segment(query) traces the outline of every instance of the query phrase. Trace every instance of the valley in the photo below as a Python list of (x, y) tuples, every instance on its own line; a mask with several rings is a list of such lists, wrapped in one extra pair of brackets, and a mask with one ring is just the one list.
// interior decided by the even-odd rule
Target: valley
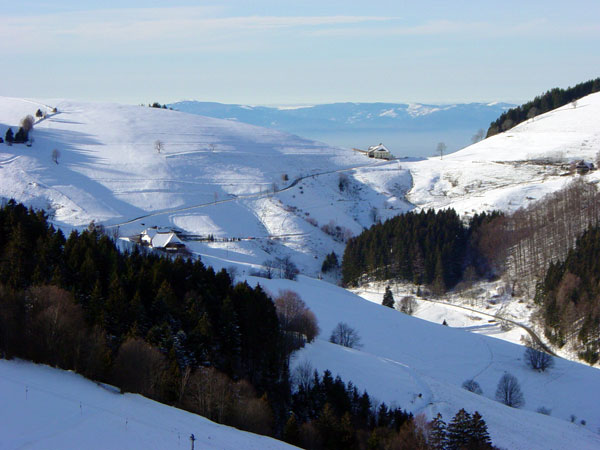
[[(600, 112), (600, 93), (582, 98), (575, 109), (569, 104), (452, 154), (418, 160), (373, 161), (353, 152), (276, 131), (235, 122), (146, 107), (53, 100), (0, 99), (0, 126), (15, 126), (22, 117), (39, 107), (58, 110), (33, 125), (34, 145), (0, 145), (0, 196), (48, 211), (51, 222), (66, 233), (86, 229), (92, 221), (116, 237), (132, 236), (154, 225), (196, 237), (213, 236), (215, 240), (186, 240), (188, 251), (216, 270), (226, 268), (237, 281), (260, 286), (273, 296), (286, 289), (296, 291), (316, 316), (321, 332), (315, 341), (293, 355), (292, 370), (305, 362), (322, 372), (327, 369), (389, 405), (396, 405), (431, 419), (439, 412), (448, 420), (462, 407), (483, 414), (495, 445), (512, 449), (593, 448), (600, 446), (600, 411), (592, 394), (600, 389), (600, 371), (577, 362), (557, 357), (555, 368), (543, 373), (530, 370), (523, 361), (522, 328), (503, 329), (498, 318), (531, 326), (532, 299), (524, 295), (512, 297), (500, 282), (475, 285), (478, 293), (466, 298), (451, 292), (446, 298), (417, 300), (418, 307), (413, 317), (380, 305), (385, 283), (367, 285), (351, 291), (336, 287), (337, 277), (321, 273), (321, 263), (331, 251), (342, 257), (346, 240), (377, 222), (411, 210), (452, 208), (466, 217), (486, 210), (516, 211), (580, 177), (597, 184), (600, 174), (595, 170), (586, 175), (566, 174), (560, 165), (575, 160), (595, 161), (600, 147), (600, 133), (595, 125)], [(523, 409), (510, 408), (493, 400), (497, 381), (506, 371), (518, 376), (526, 398)], [(329, 335), (339, 321), (353, 325), (360, 334), (363, 347), (351, 349), (328, 343)], [(289, 257), (300, 271), (296, 281), (258, 276), (273, 260)], [(477, 379), (484, 395), (473, 394), (460, 387), (466, 379)], [(395, 285), (395, 299), (415, 294), (412, 285)], [(0, 373), (14, 378), (19, 367), (3, 362)], [(39, 449), (59, 441), (40, 433), (36, 440)], [(62, 431), (68, 440), (77, 435), (80, 421)], [(42, 427), (48, 419), (37, 415), (31, 427)], [(551, 416), (535, 412), (542, 407), (551, 410)], [(57, 162), (51, 158), (54, 148), (61, 152)], [(22, 407), (14, 417), (30, 414)], [(124, 249), (132, 245), (121, 239)], [(8, 437), (18, 441), (17, 433)]]

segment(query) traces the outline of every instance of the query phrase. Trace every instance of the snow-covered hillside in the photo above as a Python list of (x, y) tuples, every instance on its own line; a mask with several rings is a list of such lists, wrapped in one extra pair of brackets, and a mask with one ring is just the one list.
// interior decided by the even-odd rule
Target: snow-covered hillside
[[(154, 108), (50, 100), (42, 102), (0, 98), (0, 132), (40, 108), (49, 115), (35, 125), (33, 147), (0, 145), (0, 196), (49, 210), (52, 220), (64, 229), (87, 226), (92, 219), (126, 237), (152, 225), (175, 228), (195, 237), (213, 235), (215, 242), (186, 241), (189, 250), (211, 266), (237, 269), (236, 279), (260, 284), (276, 295), (281, 288), (297, 291), (317, 316), (322, 331), (317, 341), (298, 354), (295, 364), (307, 359), (319, 370), (328, 369), (382, 400), (430, 417), (440, 410), (447, 421), (461, 407), (482, 412), (495, 443), (511, 449), (600, 448), (600, 411), (593, 393), (600, 391), (600, 371), (562, 359), (546, 374), (526, 369), (520, 346), (413, 318), (369, 302), (331, 284), (316, 279), (324, 255), (334, 250), (340, 256), (345, 245), (322, 230), (324, 224), (344, 235), (356, 234), (374, 222), (416, 207), (453, 208), (466, 213), (488, 209), (514, 209), (567, 183), (574, 176), (562, 176), (562, 168), (544, 160), (592, 159), (600, 148), (600, 131), (595, 125), (600, 112), (600, 93), (579, 100), (577, 108), (564, 107), (442, 159), (373, 161), (360, 154), (335, 148), (287, 134), (243, 124)], [(278, 256), (290, 256), (305, 275), (294, 281), (250, 277), (253, 269)], [(511, 409), (493, 400), (497, 381), (506, 370), (518, 376), (527, 403), (522, 410)], [(326, 342), (335, 324), (341, 320), (358, 329), (365, 347), (353, 351)], [(482, 384), (483, 396), (472, 395), (459, 386), (470, 377)], [(552, 410), (551, 417), (534, 412), (541, 406)], [(58, 165), (52, 161), (52, 149), (60, 150)], [(159, 153), (154, 146), (157, 140), (163, 143)], [(569, 421), (572, 414), (578, 418), (575, 425)], [(1, 364), (0, 380), (7, 369)], [(598, 179), (597, 171), (586, 177)]]
[[(254, 279), (275, 295), (282, 289), (296, 290), (318, 318), (321, 332), (314, 344), (308, 345), (295, 356), (294, 365), (309, 361), (319, 372), (327, 369), (367, 391), (380, 401), (405, 408), (416, 414), (422, 413), (431, 418), (440, 411), (447, 421), (462, 407), (471, 412), (478, 410), (487, 421), (493, 442), (502, 448), (530, 450), (539, 449), (600, 449), (600, 413), (594, 393), (600, 391), (600, 370), (558, 358), (554, 368), (542, 373), (529, 369), (523, 360), (523, 347), (494, 338), (424, 321), (364, 300), (345, 290), (322, 281), (300, 277), (298, 281)], [(498, 381), (506, 371), (516, 376), (526, 400), (523, 409), (513, 409), (494, 400)], [(350, 349), (329, 343), (328, 338), (339, 321), (345, 322), (357, 330), (363, 345), (360, 349)], [(475, 379), (484, 391), (481, 396), (462, 389), (461, 384), (468, 379)], [(550, 417), (536, 412), (540, 406), (551, 410)], [(576, 423), (569, 422), (572, 414), (576, 416)]]
[[(344, 246), (319, 228), (326, 224), (342, 226), (354, 235), (372, 224), (371, 209), (377, 207), (379, 217), (390, 217), (410, 207), (402, 198), (411, 185), (408, 172), (398, 170), (398, 164), (371, 160), (358, 153), (329, 146), (265, 128), (160, 109), (132, 106), (54, 101), (37, 102), (0, 97), (0, 131), (3, 135), (8, 126), (15, 128), (26, 114), (34, 114), (38, 108), (49, 115), (37, 123), (31, 135), (35, 141), (32, 147), (0, 145), (0, 195), (49, 211), (52, 220), (64, 228), (85, 226), (93, 220), (119, 231), (120, 236), (135, 234), (152, 225), (173, 227), (192, 235), (247, 240), (235, 243), (187, 244), (192, 250), (201, 254), (212, 254), (224, 259), (259, 263), (277, 256), (291, 255), (303, 272), (315, 275), (325, 254), (334, 250), (340, 255)], [(365, 174), (378, 165), (399, 175), (391, 185), (364, 184), (352, 179), (352, 167), (365, 167)], [(60, 152), (57, 165), (52, 159), (53, 148)], [(350, 174), (344, 188), (340, 189), (340, 178)], [(154, 146), (157, 140), (163, 144), (159, 153)]]
[[(514, 210), (560, 188), (573, 179), (573, 176), (560, 176), (566, 173), (563, 166), (575, 160), (596, 161), (596, 156), (600, 149), (600, 129), (597, 125), (600, 114), (600, 93), (595, 93), (579, 100), (576, 107), (570, 104), (529, 120), (503, 133), (494, 136), (443, 158), (433, 158), (407, 165), (413, 177), (414, 185), (407, 198), (419, 208), (441, 208), (452, 207), (462, 214), (491, 209)], [(599, 172), (593, 172), (585, 177), (590, 180), (599, 180)]]
[(99, 385), (73, 373), (21, 361), (0, 360), (0, 396), (2, 403), (0, 410), (0, 421), (2, 428), (0, 435), (0, 448), (5, 449), (131, 449), (190, 449), (190, 435), (195, 434), (195, 448), (222, 450), (252, 449), (256, 450), (297, 448), (276, 440), (217, 424), (199, 416), (149, 400), (138, 395), (128, 394), (122, 395), (115, 389), (109, 386)]

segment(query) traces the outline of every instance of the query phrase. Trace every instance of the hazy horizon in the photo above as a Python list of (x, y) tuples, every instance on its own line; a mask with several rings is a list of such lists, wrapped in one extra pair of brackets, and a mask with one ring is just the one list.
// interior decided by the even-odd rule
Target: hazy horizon
[(501, 101), (520, 104), (554, 87), (564, 88), (599, 76), (600, 2), (590, 0), (527, 2), (508, 0), (501, 7), (483, 2), (453, 2), (433, 1), (426, 4), (378, 0), (369, 3), (307, 0), (300, 3), (260, 0), (251, 4), (238, 0), (229, 2), (174, 0), (166, 5), (156, 0), (134, 0), (124, 5), (112, 0), (97, 5), (65, 0), (50, 3), (35, 1), (5, 4), (0, 19), (0, 49), (7, 62), (0, 95), (15, 97), (47, 97), (135, 104), (153, 102), (170, 103), (186, 99), (255, 105), (316, 104), (340, 102), (419, 102), (436, 104)]

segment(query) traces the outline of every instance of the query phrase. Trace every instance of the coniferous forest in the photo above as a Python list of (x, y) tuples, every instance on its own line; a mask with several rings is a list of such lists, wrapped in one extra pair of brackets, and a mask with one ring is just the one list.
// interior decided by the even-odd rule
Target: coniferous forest
[(344, 285), (355, 285), (364, 279), (386, 280), (393, 279), (402, 280), (431, 286), (435, 293), (442, 293), (456, 285), (462, 278), (466, 270), (478, 276), (485, 276), (488, 269), (485, 259), (478, 250), (479, 235), (478, 231), (482, 225), (497, 217), (499, 213), (483, 213), (472, 218), (466, 227), (453, 209), (435, 212), (432, 210), (406, 213), (375, 225), (349, 241), (344, 254), (342, 265), (342, 276)]
[[(0, 211), (0, 356), (10, 359), (16, 357), (75, 371), (91, 379), (110, 383), (127, 392), (134, 392), (200, 414), (218, 422), (255, 432), (278, 437), (306, 448), (322, 449), (385, 448), (430, 449), (424, 427), (417, 427), (413, 416), (400, 408), (390, 409), (384, 403), (376, 409), (368, 394), (326, 372), (321, 378), (316, 371), (293, 389), (289, 372), (289, 352), (295, 349), (287, 344), (285, 327), (281, 325), (273, 300), (258, 285), (255, 289), (244, 283), (234, 284), (226, 271), (216, 272), (199, 261), (176, 259), (137, 250), (122, 253), (111, 239), (94, 226), (82, 232), (72, 232), (68, 238), (49, 224), (43, 211), (34, 211), (10, 200)], [(479, 442), (465, 431), (475, 448), (490, 448), (489, 439)]]
[(511, 128), (527, 120), (539, 115), (573, 102), (592, 93), (600, 91), (600, 78), (596, 78), (565, 89), (555, 88), (550, 90), (531, 101), (517, 107), (512, 108), (505, 112), (495, 121), (491, 123), (488, 129), (486, 137), (489, 137)]

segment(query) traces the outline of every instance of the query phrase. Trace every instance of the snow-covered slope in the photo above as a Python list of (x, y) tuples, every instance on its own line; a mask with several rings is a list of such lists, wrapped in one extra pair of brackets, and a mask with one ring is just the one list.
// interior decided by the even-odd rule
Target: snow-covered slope
[[(395, 185), (392, 200), (389, 192), (353, 181), (351, 167), (398, 167), (394, 163), (370, 160), (363, 155), (272, 130), (244, 124), (160, 109), (112, 104), (88, 104), (61, 100), (41, 102), (0, 97), (0, 134), (12, 125), (14, 132), (21, 118), (40, 109), (49, 115), (37, 122), (31, 135), (35, 141), (32, 147), (0, 145), (0, 196), (14, 199), (50, 211), (52, 220), (64, 227), (85, 226), (93, 220), (118, 230), (122, 236), (134, 234), (151, 225), (175, 227), (192, 235), (252, 239), (235, 243), (189, 244), (194, 252), (214, 254), (225, 259), (245, 258), (248, 254), (255, 263), (289, 253), (303, 271), (315, 274), (324, 255), (334, 250), (341, 254), (344, 246), (319, 229), (330, 222), (356, 233), (374, 222), (370, 214), (372, 206), (382, 209), (378, 216), (389, 217), (409, 208), (402, 195), (410, 188), (410, 178), (404, 170)], [(348, 187), (342, 191), (338, 185), (343, 172), (349, 173)], [(53, 148), (61, 152), (56, 165), (52, 159)], [(157, 140), (163, 144), (159, 153), (154, 146)]]
[(276, 440), (217, 424), (199, 416), (152, 401), (138, 395), (127, 394), (122, 395), (113, 388), (99, 385), (73, 373), (25, 362), (0, 360), (0, 396), (2, 403), (0, 410), (0, 421), (2, 428), (0, 435), (0, 449), (131, 449), (190, 449), (190, 437), (192, 433), (196, 439), (195, 448), (222, 450), (252, 449), (256, 450), (297, 448)]
[[(320, 229), (329, 223), (343, 234), (358, 233), (378, 218), (385, 219), (413, 207), (405, 196), (418, 207), (455, 207), (461, 212), (495, 208), (512, 209), (561, 186), (573, 177), (561, 177), (561, 167), (541, 162), (539, 158), (592, 159), (599, 147), (600, 130), (594, 125), (600, 111), (600, 93), (579, 100), (577, 108), (564, 107), (440, 160), (376, 162), (359, 154), (263, 128), (165, 110), (140, 107), (60, 101), (37, 102), (0, 98), (0, 132), (40, 107), (50, 115), (35, 125), (33, 147), (0, 145), (0, 195), (50, 210), (53, 220), (64, 228), (81, 227), (94, 220), (126, 236), (153, 225), (176, 227), (192, 235), (215, 235), (217, 242), (186, 242), (191, 251), (215, 267), (238, 267), (237, 277), (260, 283), (274, 294), (284, 287), (298, 291), (317, 316), (322, 331), (318, 341), (299, 354), (297, 361), (308, 359), (320, 370), (329, 369), (385, 401), (430, 416), (440, 410), (447, 420), (461, 407), (482, 412), (496, 444), (510, 448), (599, 448), (600, 409), (593, 394), (600, 390), (600, 371), (560, 359), (553, 370), (542, 374), (526, 369), (522, 359), (522, 347), (483, 336), (421, 321), (369, 302), (327, 283), (301, 276), (297, 282), (249, 277), (250, 270), (277, 256), (290, 255), (304, 274), (316, 275), (325, 254), (335, 250), (340, 256), (344, 246)], [(505, 370), (517, 375), (527, 400), (523, 410), (513, 410), (493, 401), (497, 381)], [(358, 352), (327, 344), (329, 334), (339, 320), (358, 328), (365, 346)], [(482, 385), (484, 396), (470, 394), (459, 387), (466, 378), (474, 378)], [(588, 422), (586, 426), (570, 423), (571, 414)], [(550, 417), (534, 412), (542, 406), (553, 410)], [(54, 147), (62, 153), (56, 165), (50, 156)], [(164, 144), (159, 154), (154, 147), (156, 139)], [(58, 107), (58, 113), (52, 114), (49, 107)]]
[[(275, 295), (282, 289), (296, 290), (318, 318), (321, 332), (316, 341), (297, 354), (293, 365), (308, 361), (319, 371), (327, 369), (367, 391), (380, 401), (432, 417), (440, 411), (447, 421), (462, 407), (471, 412), (478, 410), (487, 422), (494, 444), (507, 449), (600, 449), (600, 410), (595, 393), (600, 391), (600, 370), (558, 358), (554, 369), (541, 373), (527, 368), (523, 360), (523, 347), (500, 340), (424, 321), (364, 300), (340, 288), (324, 282), (300, 277), (298, 281), (254, 279)], [(494, 400), (498, 381), (506, 371), (517, 377), (526, 402), (522, 409), (513, 409)], [(357, 330), (363, 345), (361, 349), (349, 349), (326, 342), (339, 321), (345, 322)], [(484, 391), (481, 396), (466, 391), (460, 387), (466, 379), (475, 379)], [(535, 412), (541, 406), (551, 409), (551, 417)], [(571, 414), (576, 416), (576, 423), (569, 422)]]
[[(595, 93), (579, 100), (576, 109), (570, 104), (524, 122), (506, 132), (499, 134), (447, 156), (408, 164), (415, 183), (407, 198), (418, 207), (427, 208), (454, 207), (460, 214), (492, 209), (514, 210), (555, 190), (572, 180), (573, 176), (561, 176), (566, 172), (561, 166), (575, 160), (595, 161), (600, 148), (600, 129), (597, 125), (600, 114), (600, 93)], [(598, 171), (585, 176), (591, 180), (599, 180)]]

